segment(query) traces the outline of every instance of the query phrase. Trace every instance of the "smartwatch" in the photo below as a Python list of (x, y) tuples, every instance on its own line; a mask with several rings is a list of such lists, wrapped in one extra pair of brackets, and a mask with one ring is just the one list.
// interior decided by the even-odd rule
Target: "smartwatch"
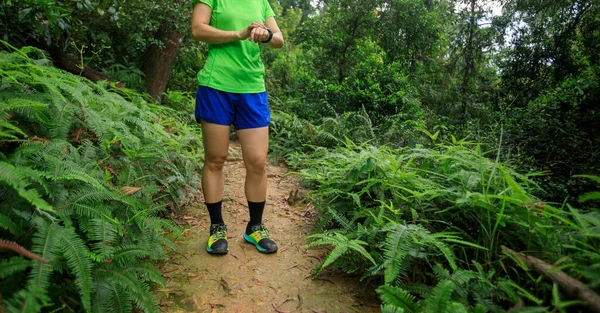
[(268, 28), (266, 29), (268, 33), (268, 39), (260, 42), (265, 43), (266, 43), (270, 42), (273, 36), (273, 32)]

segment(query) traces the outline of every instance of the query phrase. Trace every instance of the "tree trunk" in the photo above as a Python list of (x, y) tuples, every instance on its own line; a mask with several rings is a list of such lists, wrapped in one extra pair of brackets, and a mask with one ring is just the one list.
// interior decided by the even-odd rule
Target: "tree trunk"
[(154, 99), (160, 99), (166, 88), (172, 69), (175, 60), (183, 40), (183, 34), (176, 31), (171, 30), (167, 24), (163, 23), (157, 32), (156, 37), (163, 43), (164, 47), (160, 47), (155, 44), (150, 45), (147, 50), (142, 69), (145, 75), (145, 85), (147, 93)]
[(462, 91), (463, 113), (464, 118), (466, 119), (468, 112), (468, 106), (469, 102), (467, 98), (467, 95), (469, 91), (470, 81), (470, 77), (474, 71), (474, 64), (473, 66), (474, 58), (474, 51), (473, 42), (475, 34), (476, 21), (475, 14), (475, 8), (476, 0), (470, 0), (470, 8), (469, 29), (468, 33), (467, 44), (465, 48), (465, 66), (463, 80), (461, 89)]
[(98, 81), (105, 80), (109, 82), (115, 83), (117, 87), (124, 88), (125, 84), (103, 73), (91, 68), (87, 66), (83, 66), (80, 60), (70, 55), (57, 46), (49, 46), (42, 44), (38, 44), (42, 48), (48, 50), (56, 66), (76, 75), (79, 75), (87, 78), (95, 82)]

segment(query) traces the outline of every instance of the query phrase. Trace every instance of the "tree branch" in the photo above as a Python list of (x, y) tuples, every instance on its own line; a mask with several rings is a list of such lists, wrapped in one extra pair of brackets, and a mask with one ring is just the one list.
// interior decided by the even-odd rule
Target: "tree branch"
[(114, 82), (118, 88), (124, 88), (125, 84), (107, 75), (88, 66), (84, 66), (82, 71), (80, 61), (66, 52), (59, 48), (54, 46), (50, 47), (45, 47), (45, 49), (49, 51), (50, 55), (54, 61), (55, 65), (71, 73), (85, 77), (95, 82), (98, 81), (105, 80), (109, 82)]
[(584, 301), (586, 306), (594, 312), (600, 313), (600, 296), (587, 286), (581, 282), (569, 276), (564, 272), (549, 264), (537, 258), (516, 252), (504, 246), (501, 246), (502, 250), (508, 254), (524, 262), (524, 263), (535, 271), (543, 275), (547, 278), (559, 284), (563, 290), (568, 296), (579, 299)]

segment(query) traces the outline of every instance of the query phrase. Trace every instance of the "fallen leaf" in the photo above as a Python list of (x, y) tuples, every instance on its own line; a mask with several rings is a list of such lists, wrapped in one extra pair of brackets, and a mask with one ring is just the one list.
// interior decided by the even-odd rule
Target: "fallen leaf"
[(137, 187), (123, 186), (121, 189), (121, 191), (125, 192), (127, 195), (131, 195), (141, 190), (141, 187)]

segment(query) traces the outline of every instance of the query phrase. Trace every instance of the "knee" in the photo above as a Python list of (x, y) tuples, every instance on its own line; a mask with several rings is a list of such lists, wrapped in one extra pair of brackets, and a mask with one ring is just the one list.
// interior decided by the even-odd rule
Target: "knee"
[(222, 171), (225, 161), (226, 161), (227, 155), (206, 155), (205, 158), (204, 164), (204, 168), (212, 172), (217, 172)]
[(254, 157), (250, 158), (245, 161), (246, 170), (250, 173), (258, 175), (264, 175), (266, 172), (266, 156), (262, 156), (258, 157)]

